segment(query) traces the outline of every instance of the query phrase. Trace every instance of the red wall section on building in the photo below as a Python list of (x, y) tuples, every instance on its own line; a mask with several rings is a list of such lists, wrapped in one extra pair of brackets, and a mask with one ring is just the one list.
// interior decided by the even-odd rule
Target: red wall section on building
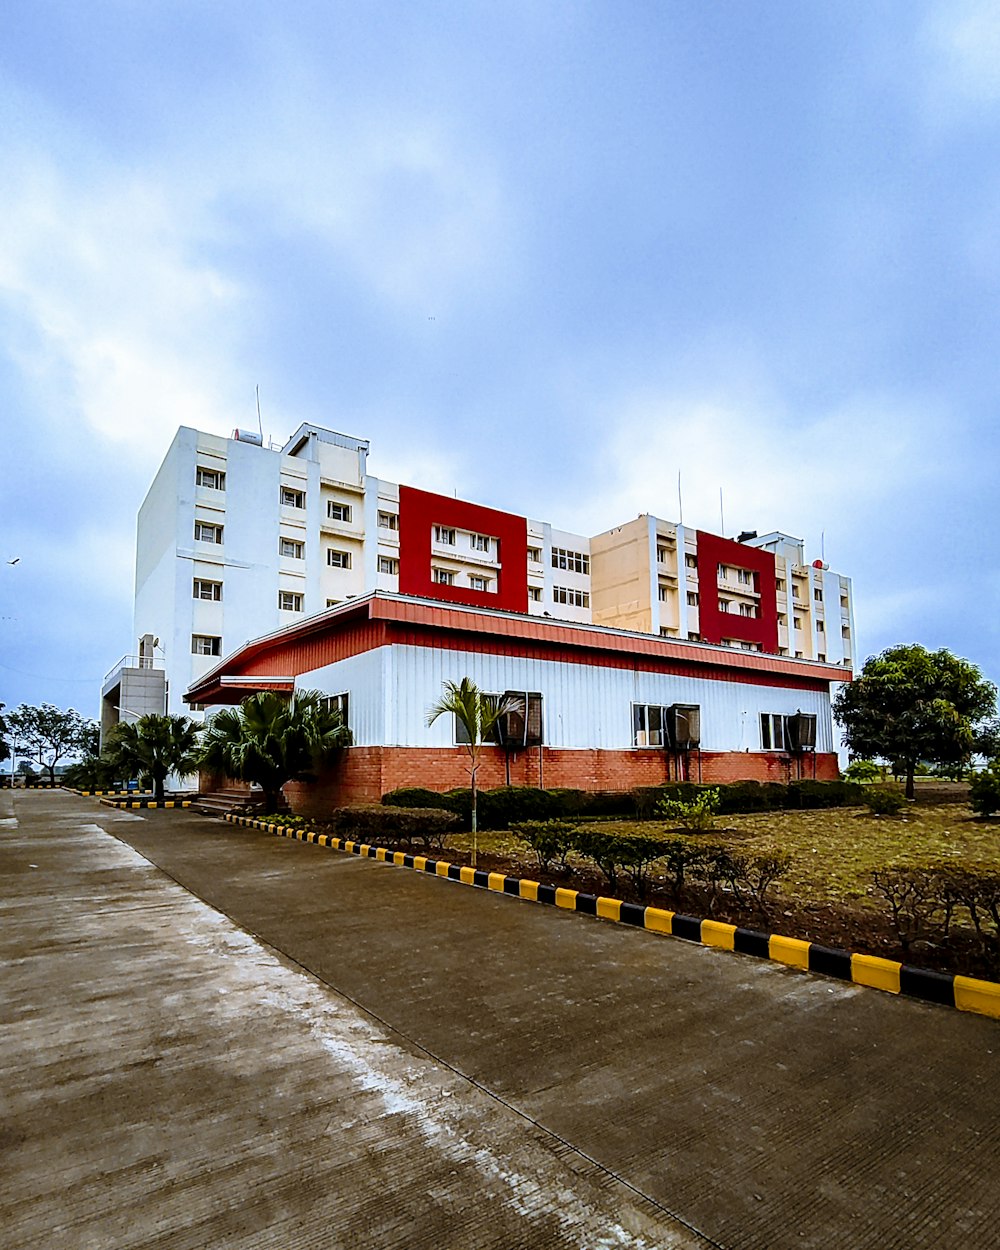
[[(401, 485), (399, 489), (400, 593), (489, 609), (523, 613), (528, 612), (527, 575), (527, 518)], [(497, 593), (476, 591), (468, 587), (443, 585), (432, 580), (432, 528), (436, 524), (490, 536), (498, 540)]]
[[(778, 654), (778, 634), (775, 557), (771, 552), (742, 544), (707, 532), (697, 531), (697, 545), (700, 635), (706, 643), (721, 644), (724, 638), (760, 644), (764, 652)], [(753, 618), (720, 611), (717, 569), (719, 563), (752, 571), (755, 576), (755, 589), (759, 594), (759, 617)]]

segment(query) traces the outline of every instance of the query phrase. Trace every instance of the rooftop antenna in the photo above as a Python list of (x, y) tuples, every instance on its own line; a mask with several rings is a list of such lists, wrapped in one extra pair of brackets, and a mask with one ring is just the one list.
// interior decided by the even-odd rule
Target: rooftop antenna
[(679, 523), (683, 527), (683, 508), (681, 482), (681, 472), (679, 469), (677, 483), (678, 499)]
[(821, 531), (821, 560), (825, 561), (825, 531)]
[(261, 445), (263, 445), (263, 436), (261, 415), (259, 395), (259, 383), (256, 386), (256, 399), (258, 419), (259, 430), (261, 438)]
[(720, 532), (723, 537), (725, 534), (724, 511), (723, 508), (723, 489), (720, 485), (719, 493), (720, 513)]

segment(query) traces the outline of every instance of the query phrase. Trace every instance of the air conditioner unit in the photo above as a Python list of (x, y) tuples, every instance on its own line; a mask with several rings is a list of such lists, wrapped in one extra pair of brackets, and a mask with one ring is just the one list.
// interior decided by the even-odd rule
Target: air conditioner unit
[(498, 719), (497, 730), (498, 743), (509, 751), (543, 744), (542, 696), (539, 692), (506, 691), (502, 697), (504, 702), (511, 704), (511, 708)]
[(789, 750), (794, 753), (800, 753), (809, 750), (815, 750), (816, 744), (816, 731), (817, 719), (815, 715), (798, 712), (787, 718), (786, 731)]
[(674, 704), (666, 709), (666, 726), (669, 745), (672, 750), (686, 751), (700, 746), (700, 705), (692, 705)]

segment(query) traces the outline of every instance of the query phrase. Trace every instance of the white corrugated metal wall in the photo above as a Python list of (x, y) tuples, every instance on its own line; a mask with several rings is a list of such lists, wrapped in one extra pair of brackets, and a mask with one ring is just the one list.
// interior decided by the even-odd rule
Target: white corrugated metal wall
[(426, 723), (427, 709), (440, 697), (444, 681), (471, 677), (483, 691), (526, 690), (542, 692), (546, 745), (566, 749), (626, 749), (632, 746), (632, 703), (692, 703), (701, 707), (702, 748), (709, 751), (761, 750), (759, 714), (807, 712), (817, 716), (817, 752), (834, 750), (829, 693), (733, 682), (714, 681), (649, 672), (410, 646), (395, 645), (354, 657), (301, 676), (296, 685), (350, 694), (351, 725), (356, 745), (449, 746), (453, 743), (452, 719), (443, 717), (429, 728)]

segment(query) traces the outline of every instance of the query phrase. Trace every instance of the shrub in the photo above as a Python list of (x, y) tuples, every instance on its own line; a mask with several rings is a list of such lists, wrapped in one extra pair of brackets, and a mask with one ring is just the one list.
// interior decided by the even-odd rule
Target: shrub
[(449, 805), (445, 801), (447, 796), (429, 789), (417, 787), (410, 787), (395, 790), (384, 794), (381, 799), (381, 803), (386, 806), (396, 807), (449, 809)]
[(614, 890), (617, 885), (619, 868), (623, 865), (623, 857), (628, 855), (626, 844), (630, 839), (593, 829), (579, 829), (573, 840), (573, 848), (582, 855), (593, 860), (607, 880), (610, 889)]
[(663, 840), (641, 837), (620, 839), (623, 845), (619, 848), (618, 855), (620, 866), (624, 868), (628, 875), (638, 898), (643, 901), (647, 897), (653, 865), (664, 857), (667, 845)]
[(667, 819), (676, 820), (681, 828), (695, 832), (709, 831), (715, 827), (715, 817), (720, 807), (720, 794), (718, 789), (706, 789), (689, 800), (666, 798), (661, 798), (657, 804), (657, 811)]
[(409, 848), (416, 846), (441, 848), (447, 835), (458, 830), (460, 819), (451, 811), (429, 808), (410, 808), (374, 806), (333, 809), (327, 822), (332, 832), (343, 838), (381, 844), (402, 844)]
[(511, 826), (512, 831), (522, 840), (528, 844), (535, 853), (541, 870), (548, 871), (553, 860), (558, 859), (562, 868), (568, 870), (569, 866), (565, 858), (572, 847), (578, 831), (574, 825), (559, 820), (517, 822)]
[(727, 854), (725, 863), (720, 866), (733, 891), (734, 895), (741, 905), (753, 907), (765, 921), (769, 918), (770, 888), (786, 873), (791, 862), (791, 856), (783, 853), (769, 855), (741, 855)]
[(796, 809), (816, 809), (864, 803), (866, 790), (860, 784), (848, 781), (822, 781), (803, 779), (789, 784), (787, 806)]
[(859, 759), (851, 762), (844, 773), (844, 778), (849, 781), (859, 783), (869, 783), (879, 781), (882, 776), (882, 768), (871, 760)]
[(890, 786), (873, 786), (866, 789), (864, 796), (864, 803), (873, 814), (885, 816), (898, 815), (906, 803), (905, 795), (899, 790)]
[(560, 800), (550, 792), (533, 787), (510, 786), (481, 791), (478, 798), (479, 826), (484, 829), (509, 829), (514, 821), (545, 820), (557, 817), (560, 812)]
[(959, 870), (950, 867), (938, 870), (937, 875), (942, 901), (946, 909), (946, 917), (950, 919), (950, 905), (963, 905), (969, 914), (984, 962), (992, 976), (1000, 970), (1000, 872), (983, 872)]
[(913, 942), (931, 936), (940, 936), (946, 933), (953, 905), (953, 897), (945, 882), (945, 874), (932, 867), (916, 867), (901, 865), (890, 865), (873, 871), (872, 876), (875, 888), (885, 899), (889, 907), (891, 923), (904, 950), (908, 950)]
[(989, 817), (1000, 810), (1000, 760), (992, 760), (985, 769), (974, 774), (969, 787), (970, 804), (977, 815)]

